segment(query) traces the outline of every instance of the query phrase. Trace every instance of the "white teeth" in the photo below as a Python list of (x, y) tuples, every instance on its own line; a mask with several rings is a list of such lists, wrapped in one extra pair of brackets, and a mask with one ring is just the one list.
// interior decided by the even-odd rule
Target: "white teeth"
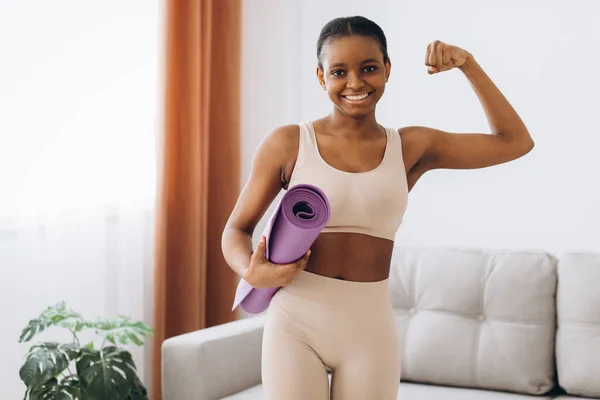
[(365, 98), (369, 95), (369, 93), (365, 93), (365, 94), (355, 96), (349, 95), (343, 96), (346, 98), (350, 100), (356, 101), (361, 100)]

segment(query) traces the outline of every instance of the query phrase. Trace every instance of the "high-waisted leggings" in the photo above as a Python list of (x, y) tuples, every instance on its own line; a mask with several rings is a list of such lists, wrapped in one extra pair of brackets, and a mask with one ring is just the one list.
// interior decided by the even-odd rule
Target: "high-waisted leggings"
[[(280, 289), (273, 298), (269, 307), (263, 337), (262, 360), (262, 377), (266, 400), (325, 400), (330, 398), (334, 400), (396, 400), (400, 378), (400, 347), (397, 329), (388, 291), (388, 280), (373, 282), (353, 282), (334, 279), (303, 271), (291, 284)], [(328, 378), (328, 371), (331, 371), (331, 389)]]

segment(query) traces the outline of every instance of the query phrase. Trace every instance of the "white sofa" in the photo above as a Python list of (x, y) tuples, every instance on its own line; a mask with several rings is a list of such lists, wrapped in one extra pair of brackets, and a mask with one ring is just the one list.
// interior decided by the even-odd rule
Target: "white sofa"
[[(394, 250), (390, 280), (390, 289), (402, 343), (402, 376), (398, 400), (480, 400), (557, 399), (600, 398), (600, 254), (569, 253), (558, 258), (542, 251), (493, 250), (456, 248), (407, 248), (397, 246)], [(261, 315), (175, 337), (164, 341), (163, 348), (163, 400), (262, 400), (260, 364), (264, 315)]]

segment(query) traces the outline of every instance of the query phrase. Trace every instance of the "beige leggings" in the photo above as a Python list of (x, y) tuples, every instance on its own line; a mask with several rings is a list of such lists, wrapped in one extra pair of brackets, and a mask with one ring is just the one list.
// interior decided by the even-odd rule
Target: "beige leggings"
[[(396, 400), (400, 378), (400, 353), (398, 333), (388, 291), (388, 280), (376, 282), (349, 282), (325, 277), (303, 271), (291, 284), (279, 290), (272, 300), (268, 310), (263, 339), (262, 360), (262, 377), (266, 400), (325, 400), (330, 398), (334, 400)], [(328, 369), (332, 374), (330, 393)]]

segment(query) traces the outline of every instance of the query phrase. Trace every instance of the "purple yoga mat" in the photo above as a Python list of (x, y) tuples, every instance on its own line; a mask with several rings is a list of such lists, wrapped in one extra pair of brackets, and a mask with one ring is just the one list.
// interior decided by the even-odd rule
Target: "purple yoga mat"
[[(265, 229), (266, 245), (265, 257), (273, 264), (287, 264), (298, 260), (305, 254), (316, 239), (329, 220), (330, 216), (330, 206), (327, 198), (323, 191), (313, 185), (299, 184), (288, 189), (281, 199), (276, 209), (272, 215)], [(280, 287), (255, 289), (243, 279), (238, 284), (232, 311), (239, 305), (246, 313), (257, 314), (265, 311), (268, 307), (272, 298)]]

